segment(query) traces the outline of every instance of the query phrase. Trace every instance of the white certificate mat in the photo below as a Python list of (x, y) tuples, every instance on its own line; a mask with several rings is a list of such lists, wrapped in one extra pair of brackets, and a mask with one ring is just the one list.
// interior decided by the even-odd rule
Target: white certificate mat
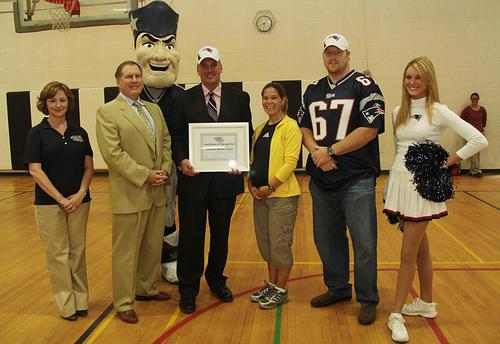
[(236, 169), (243, 172), (249, 170), (249, 128), (248, 123), (238, 122), (217, 122), (213, 123), (189, 123), (189, 159), (196, 172), (226, 172), (232, 169)]

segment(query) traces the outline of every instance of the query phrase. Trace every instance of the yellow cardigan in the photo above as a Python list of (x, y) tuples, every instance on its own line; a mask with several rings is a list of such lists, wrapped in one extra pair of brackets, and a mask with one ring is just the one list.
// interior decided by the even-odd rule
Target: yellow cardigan
[[(285, 116), (276, 127), (271, 141), (270, 150), (269, 163), (268, 180), (270, 181), (275, 177), (283, 183), (272, 193), (270, 197), (287, 197), (300, 195), (301, 191), (293, 170), (296, 168), (302, 141), (302, 133), (295, 120), (287, 116)], [(256, 128), (252, 138), (252, 144), (251, 159), (253, 163), (253, 148), (255, 143), (267, 121), (265, 121)]]

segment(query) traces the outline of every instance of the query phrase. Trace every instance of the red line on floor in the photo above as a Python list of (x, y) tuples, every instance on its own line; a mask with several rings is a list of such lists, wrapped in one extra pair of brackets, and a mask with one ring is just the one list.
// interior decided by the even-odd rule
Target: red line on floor
[[(160, 344), (167, 340), (169, 337), (182, 327), (203, 314), (223, 304), (221, 301), (217, 301), (195, 312), (170, 328), (154, 341), (153, 344)], [(441, 344), (448, 344), (449, 342), (434, 319), (426, 319), (431, 328)], [(435, 271), (500, 271), (500, 268), (434, 268)], [(312, 274), (314, 275), (303, 276), (289, 279), (290, 282), (320, 277), (324, 275), (320, 274)], [(234, 297), (240, 297), (260, 289), (260, 286), (235, 294)], [(394, 272), (400, 270), (397, 268), (379, 268), (378, 271), (392, 271)], [(414, 298), (418, 296), (415, 290), (412, 288), (410, 292)]]
[[(437, 338), (441, 344), (449, 344), (449, 343), (446, 337), (440, 328), (435, 319), (432, 319), (426, 318), (427, 322), (431, 328)], [(416, 291), (413, 287), (409, 290), (413, 298), (419, 297)]]

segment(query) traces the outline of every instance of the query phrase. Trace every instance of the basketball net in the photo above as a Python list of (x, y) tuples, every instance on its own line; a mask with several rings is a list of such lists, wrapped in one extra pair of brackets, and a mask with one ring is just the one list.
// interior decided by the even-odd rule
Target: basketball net
[(52, 24), (52, 30), (62, 32), (69, 31), (70, 28), (71, 18), (73, 14), (80, 14), (79, 4), (79, 0), (45, 0), (48, 2), (56, 4), (62, 4), (62, 7), (56, 7), (49, 9), (49, 15), (51, 16)]

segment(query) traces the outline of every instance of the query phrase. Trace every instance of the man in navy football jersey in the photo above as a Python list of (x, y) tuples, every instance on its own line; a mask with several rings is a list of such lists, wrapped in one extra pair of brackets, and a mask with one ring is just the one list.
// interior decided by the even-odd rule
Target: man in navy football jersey
[(328, 75), (307, 87), (303, 97), (303, 104), (298, 114), (303, 137), (303, 143), (310, 153), (307, 163), (306, 169), (311, 178), (309, 186), (313, 202), (313, 221), (315, 243), (322, 261), (324, 278), (328, 290), (323, 294), (313, 298), (310, 303), (314, 307), (323, 307), (351, 299), (352, 286), (349, 282), (349, 250), (346, 230), (348, 226), (353, 245), (354, 253), (354, 283), (357, 301), (362, 305), (357, 320), (362, 324), (367, 325), (372, 323), (376, 316), (376, 307), (379, 301), (377, 286), (377, 229), (375, 199), (375, 179), (380, 173), (378, 134), (384, 132), (384, 99), (378, 86), (373, 79), (368, 76), (350, 69), (350, 53), (347, 39), (339, 34), (331, 34), (324, 39), (323, 59)]

